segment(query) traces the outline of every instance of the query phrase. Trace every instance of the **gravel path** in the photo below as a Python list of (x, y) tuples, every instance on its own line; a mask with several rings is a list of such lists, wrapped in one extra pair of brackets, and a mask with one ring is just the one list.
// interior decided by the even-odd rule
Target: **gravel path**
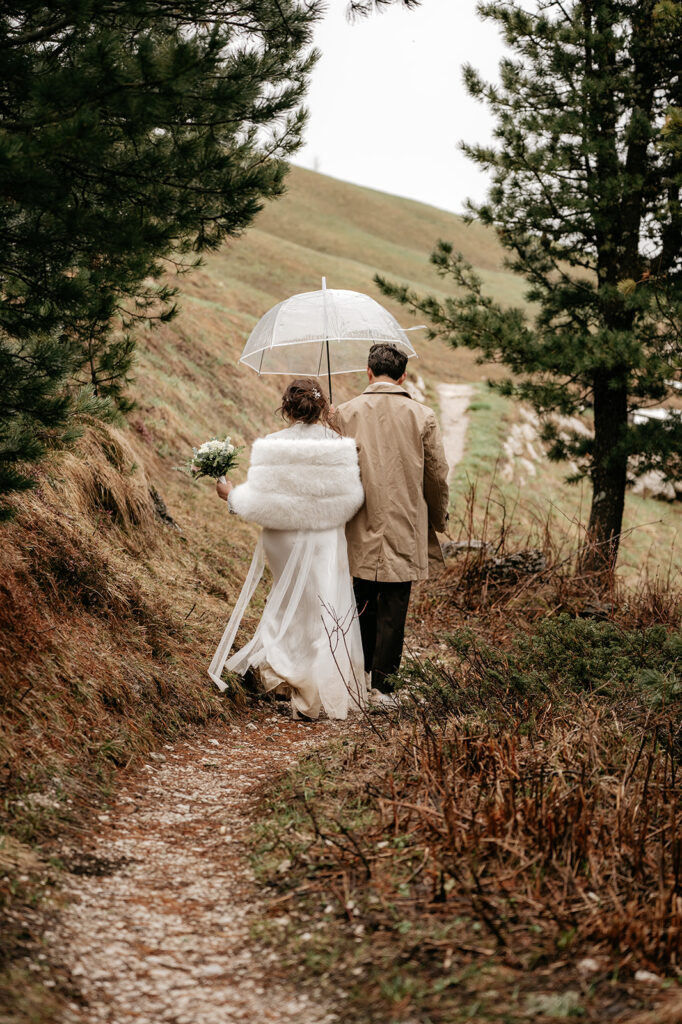
[(250, 937), (250, 923), (259, 910), (259, 896), (248, 862), (245, 842), (259, 792), (312, 747), (353, 726), (325, 721), (313, 724), (295, 722), (272, 712), (264, 720), (204, 733), (199, 740), (180, 742), (150, 756), (149, 765), (122, 781), (110, 812), (99, 816), (100, 834), (90, 837), (87, 848), (74, 852), (66, 887), (69, 902), (55, 930), (45, 937), (53, 949), (61, 949), (63, 964), (80, 991), (84, 1005), (73, 1001), (63, 1024), (162, 1024), (230, 1024), (237, 1021), (309, 1024), (330, 1024), (341, 1019), (305, 992), (291, 989), (277, 977), (277, 953), (259, 949)]
[(468, 421), (466, 413), (469, 403), (474, 393), (472, 387), (464, 384), (440, 383), (437, 387), (439, 399), (441, 428), (446, 457), (450, 468), (449, 479), (452, 475), (455, 466), (461, 460), (464, 450)]

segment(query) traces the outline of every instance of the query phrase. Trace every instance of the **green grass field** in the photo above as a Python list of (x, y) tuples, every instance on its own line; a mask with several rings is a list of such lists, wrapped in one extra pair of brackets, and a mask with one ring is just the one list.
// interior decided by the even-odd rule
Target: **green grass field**
[[(478, 535), (494, 539), (500, 527), (504, 510), (509, 528), (508, 548), (515, 549), (542, 544), (542, 536), (549, 523), (556, 545), (566, 550), (575, 549), (580, 542), (589, 513), (591, 496), (589, 481), (567, 483), (569, 466), (550, 462), (542, 456), (542, 445), (535, 439), (514, 457), (505, 452), (505, 444), (514, 426), (524, 425), (524, 417), (516, 403), (501, 396), (484, 384), (479, 384), (469, 408), (469, 427), (465, 453), (452, 478), (452, 533), (466, 533), (470, 528), (470, 496), (475, 486), (474, 524)], [(623, 533), (619, 558), (619, 575), (631, 581), (643, 572), (653, 577), (674, 579), (682, 569), (682, 510), (679, 504), (629, 494), (626, 499)]]

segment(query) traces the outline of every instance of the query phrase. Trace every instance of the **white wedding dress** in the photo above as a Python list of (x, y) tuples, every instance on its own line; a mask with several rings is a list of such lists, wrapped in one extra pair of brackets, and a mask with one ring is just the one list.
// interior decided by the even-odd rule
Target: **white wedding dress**
[[(209, 670), (209, 675), (222, 690), (227, 686), (221, 679), (223, 668), (243, 675), (248, 667), (259, 668), (264, 688), (270, 690), (285, 684), (291, 688), (291, 700), (295, 710), (311, 718), (317, 718), (322, 707), (330, 718), (345, 719), (349, 711), (362, 705), (365, 697), (364, 669), (361, 639), (349, 568), (344, 527), (340, 525), (325, 529), (263, 529), (243, 588)], [(253, 638), (239, 651), (228, 657), (242, 617), (257, 587), (264, 569), (265, 558), (272, 573), (273, 583), (264, 611)], [(270, 436), (266, 440), (333, 440), (338, 436), (322, 425), (297, 424)], [(309, 498), (314, 513), (315, 498)]]

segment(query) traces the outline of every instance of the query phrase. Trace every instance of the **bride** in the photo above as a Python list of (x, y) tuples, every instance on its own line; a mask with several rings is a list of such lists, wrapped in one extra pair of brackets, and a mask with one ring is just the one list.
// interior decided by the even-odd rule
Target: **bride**
[[(217, 494), (228, 502), (230, 511), (263, 527), (245, 583), (208, 673), (221, 690), (227, 688), (221, 677), (224, 668), (244, 675), (249, 668), (258, 668), (266, 692), (284, 685), (291, 690), (292, 715), (316, 719), (322, 706), (330, 718), (344, 719), (350, 707), (359, 706), (364, 698), (364, 667), (360, 633), (349, 570), (344, 525), (364, 503), (355, 442), (338, 434), (329, 424), (330, 406), (314, 378), (296, 378), (285, 390), (280, 411), (290, 426), (255, 441), (246, 483), (236, 486), (218, 481)], [(253, 638), (240, 651), (228, 658), (240, 621), (263, 573), (266, 558), (274, 580), (264, 611)]]

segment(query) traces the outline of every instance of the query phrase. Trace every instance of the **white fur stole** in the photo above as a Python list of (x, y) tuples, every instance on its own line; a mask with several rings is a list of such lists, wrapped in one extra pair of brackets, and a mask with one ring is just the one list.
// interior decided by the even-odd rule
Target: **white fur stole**
[(355, 442), (350, 438), (335, 437), (328, 439), (280, 439), (260, 438), (254, 443), (246, 482), (234, 488), (228, 497), (231, 509), (245, 519), (274, 530), (321, 530), (341, 526), (354, 516), (364, 502), (364, 493), (361, 482)]

